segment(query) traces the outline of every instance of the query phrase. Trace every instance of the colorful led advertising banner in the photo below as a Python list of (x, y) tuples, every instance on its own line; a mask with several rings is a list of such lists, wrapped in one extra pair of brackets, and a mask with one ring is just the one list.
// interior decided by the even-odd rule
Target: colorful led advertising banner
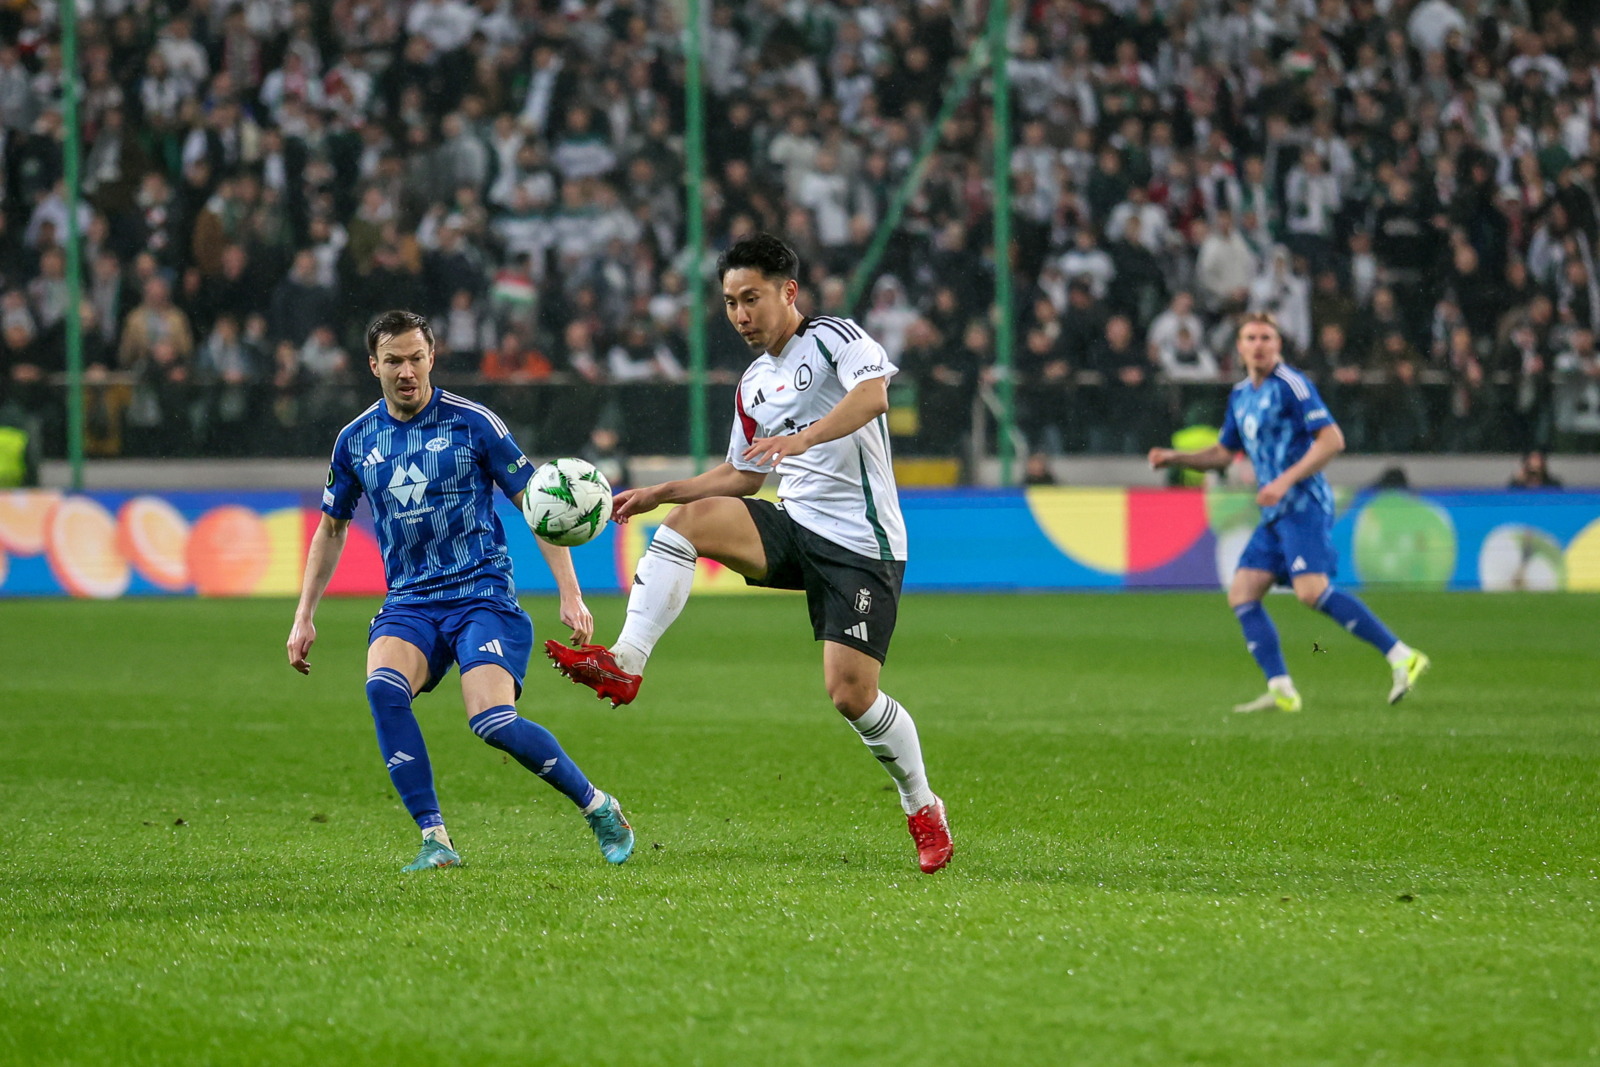
[[(958, 591), (1212, 589), (1224, 585), (1258, 517), (1250, 493), (1212, 489), (1042, 489), (906, 491), (901, 496), (913, 554), (906, 573), (907, 589)], [(0, 491), (0, 596), (120, 597), (125, 595), (296, 596), (307, 543), (320, 518), (317, 493), (261, 492), (62, 493), (48, 490)], [(1399, 492), (1342, 494), (1335, 533), (1342, 583), (1350, 586), (1474, 590), (1600, 590), (1600, 492)], [(661, 511), (623, 526), (609, 525), (596, 540), (572, 551), (580, 581), (589, 592), (623, 592)], [(378, 547), (362, 507), (329, 594), (382, 595), (385, 580)], [(506, 501), (501, 512), (522, 592), (548, 592), (554, 587), (519, 513)], [(738, 576), (702, 559), (696, 590), (715, 593), (751, 591)]]

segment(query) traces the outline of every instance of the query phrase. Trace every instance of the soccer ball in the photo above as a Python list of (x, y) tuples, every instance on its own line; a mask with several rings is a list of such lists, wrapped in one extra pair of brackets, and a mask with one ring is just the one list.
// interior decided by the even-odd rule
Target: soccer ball
[(578, 458), (562, 458), (541, 465), (528, 483), (523, 500), (523, 515), (534, 534), (549, 543), (566, 548), (581, 545), (596, 537), (610, 517), (612, 508), (612, 490), (606, 478), (590, 463)]

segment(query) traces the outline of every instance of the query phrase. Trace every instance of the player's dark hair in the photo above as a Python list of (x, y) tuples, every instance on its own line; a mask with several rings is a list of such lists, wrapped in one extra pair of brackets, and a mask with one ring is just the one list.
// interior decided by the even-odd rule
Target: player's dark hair
[(732, 269), (755, 269), (768, 279), (782, 282), (798, 278), (800, 265), (798, 256), (794, 250), (779, 238), (764, 232), (758, 232), (735, 243), (719, 256), (717, 268), (719, 282)]
[(409, 310), (393, 309), (382, 313), (372, 320), (366, 331), (366, 346), (370, 357), (375, 358), (378, 346), (385, 341), (413, 330), (420, 330), (430, 350), (435, 346), (434, 335), (426, 318)]

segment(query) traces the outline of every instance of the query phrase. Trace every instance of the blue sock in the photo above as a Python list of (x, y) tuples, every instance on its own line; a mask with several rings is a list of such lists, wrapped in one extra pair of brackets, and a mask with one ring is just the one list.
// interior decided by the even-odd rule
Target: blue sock
[(433, 781), (431, 765), (420, 729), (412, 710), (412, 696), (409, 683), (399, 670), (385, 667), (374, 670), (367, 679), (366, 690), (376, 729), (381, 756), (386, 762), (392, 782), (407, 810), (422, 830), (443, 825)]
[(1337, 589), (1330, 585), (1317, 601), (1316, 608), (1335, 620), (1349, 632), (1377, 648), (1381, 652), (1386, 654), (1398, 642), (1396, 636), (1358, 599)]
[(1259, 601), (1252, 601), (1233, 609), (1244, 633), (1248, 648), (1268, 680), (1288, 674), (1282, 653), (1278, 634), (1272, 620)]
[(470, 728), (487, 743), (508, 753), (526, 768), (542, 778), (581, 808), (587, 807), (594, 798), (596, 791), (579, 767), (564, 751), (552, 733), (538, 724), (519, 716), (510, 704), (487, 709), (469, 721)]

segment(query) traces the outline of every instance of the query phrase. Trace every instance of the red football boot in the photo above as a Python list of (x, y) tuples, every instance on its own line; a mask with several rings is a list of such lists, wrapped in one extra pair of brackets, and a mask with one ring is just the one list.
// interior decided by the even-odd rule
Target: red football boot
[(917, 848), (920, 867), (923, 873), (931, 874), (944, 867), (950, 860), (954, 848), (943, 802), (936, 797), (934, 803), (920, 809), (907, 817), (909, 831)]
[(591, 644), (572, 648), (553, 640), (546, 640), (545, 650), (548, 657), (553, 660), (557, 670), (576, 683), (588, 686), (596, 692), (599, 698), (610, 700), (613, 707), (628, 704), (637, 696), (642, 677), (621, 670), (610, 651), (604, 646)]

